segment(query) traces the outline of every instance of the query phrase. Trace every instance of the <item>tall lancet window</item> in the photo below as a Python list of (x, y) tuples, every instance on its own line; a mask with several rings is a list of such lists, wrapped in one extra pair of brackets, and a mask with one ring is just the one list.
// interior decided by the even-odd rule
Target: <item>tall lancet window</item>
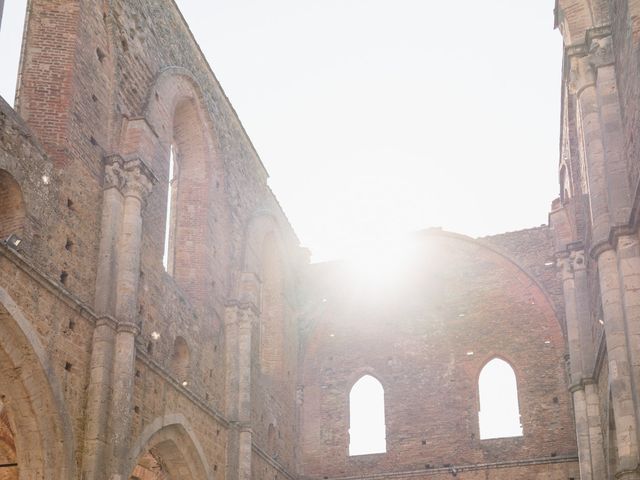
[(354, 384), (349, 395), (350, 416), (349, 423), (349, 456), (386, 452), (386, 437), (384, 391), (382, 384), (376, 379), (369, 375), (365, 375)]
[(177, 154), (175, 146), (171, 145), (170, 149), (168, 182), (167, 195), (167, 203), (164, 242), (163, 264), (164, 268), (169, 274), (173, 274), (174, 266), (175, 248), (176, 212), (178, 181), (178, 167), (176, 158)]
[(516, 376), (511, 366), (506, 362), (495, 357), (485, 365), (479, 376), (479, 393), (480, 407), (479, 416), (480, 438), (487, 439), (522, 436), (523, 432), (520, 419)]

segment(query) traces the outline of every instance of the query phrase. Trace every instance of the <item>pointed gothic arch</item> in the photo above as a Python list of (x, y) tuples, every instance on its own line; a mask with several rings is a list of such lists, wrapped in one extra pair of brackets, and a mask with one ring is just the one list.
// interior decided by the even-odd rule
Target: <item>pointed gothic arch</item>
[(8, 293), (0, 287), (0, 396), (3, 400), (3, 410), (12, 431), (19, 479), (32, 479), (55, 480), (61, 478), (75, 478), (74, 441), (71, 424), (67, 414), (63, 395), (51, 365), (35, 331)]
[(213, 478), (202, 447), (194, 431), (184, 416), (180, 414), (170, 414), (165, 416), (157, 418), (145, 428), (132, 448), (127, 474), (135, 476), (146, 470), (157, 469), (167, 477), (159, 476), (155, 478), (167, 478), (183, 480), (209, 480)]

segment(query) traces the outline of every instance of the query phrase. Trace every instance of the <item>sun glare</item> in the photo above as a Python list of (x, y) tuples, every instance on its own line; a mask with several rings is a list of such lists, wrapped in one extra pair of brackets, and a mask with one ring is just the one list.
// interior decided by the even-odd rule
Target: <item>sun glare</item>
[(349, 256), (347, 262), (351, 279), (354, 284), (370, 289), (379, 289), (388, 288), (401, 282), (417, 259), (417, 239), (410, 236), (388, 236), (381, 238), (361, 243), (358, 247), (354, 248)]

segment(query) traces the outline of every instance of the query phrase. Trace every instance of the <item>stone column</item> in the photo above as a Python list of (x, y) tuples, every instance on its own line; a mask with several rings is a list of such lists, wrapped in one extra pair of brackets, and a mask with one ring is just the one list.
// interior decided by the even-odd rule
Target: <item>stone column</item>
[[(617, 479), (639, 479), (638, 421), (633, 362), (635, 356), (629, 343), (629, 331), (625, 314), (623, 291), (617, 253), (609, 242), (612, 229), (626, 220), (625, 203), (626, 196), (622, 170), (620, 139), (615, 132), (620, 126), (618, 98), (615, 88), (615, 78), (610, 35), (590, 40), (587, 51), (570, 57), (570, 90), (577, 98), (577, 122), (583, 168), (587, 180), (591, 219), (591, 253), (597, 262), (605, 326), (605, 330), (609, 367), (609, 379), (616, 430), (618, 453)], [(592, 394), (586, 401), (593, 404)]]
[(578, 250), (558, 260), (562, 270), (563, 288), (571, 369), (570, 373), (571, 379), (570, 391), (573, 399), (581, 480), (604, 478), (605, 466), (597, 393), (595, 396), (596, 404), (593, 404), (594, 397), (590, 394), (595, 393), (592, 376), (594, 361), (591, 335), (589, 333), (589, 324), (590, 320), (588, 292), (586, 278), (586, 264), (583, 250)]
[(594, 244), (607, 240), (611, 225), (609, 214), (602, 127), (600, 123), (599, 110), (595, 81), (595, 73), (588, 56), (574, 56), (569, 58), (571, 63), (569, 91), (577, 97), (577, 128), (580, 139), (580, 151), (583, 167), (587, 174), (592, 230), (592, 237)]
[(253, 435), (251, 421), (251, 386), (252, 332), (257, 319), (256, 311), (248, 307), (239, 309), (238, 316), (239, 386), (239, 399), (238, 423), (239, 431), (238, 480), (251, 480), (251, 468)]
[(140, 254), (142, 227), (142, 207), (146, 196), (150, 191), (155, 178), (140, 159), (133, 159), (124, 163), (124, 173), (125, 181), (123, 190), (124, 202), (121, 230), (117, 247), (117, 262), (115, 314), (118, 322), (115, 344), (112, 383), (113, 388), (110, 414), (112, 434), (111, 438), (112, 454), (111, 471), (114, 479), (126, 478), (129, 473), (122, 471), (128, 457), (131, 429), (132, 403), (135, 351), (135, 339), (139, 331), (137, 313), (137, 304), (140, 262)]
[[(640, 421), (640, 402), (638, 398), (638, 387), (640, 383), (640, 244), (637, 234), (620, 235), (617, 240), (617, 251), (618, 267), (622, 291), (623, 303), (627, 329), (627, 340), (631, 365), (632, 381), (637, 420)], [(637, 430), (640, 434), (640, 426)]]
[(572, 264), (575, 293), (575, 310), (578, 322), (578, 330), (580, 341), (580, 349), (583, 371), (582, 381), (584, 401), (589, 438), (592, 474), (594, 479), (605, 478), (606, 466), (604, 451), (602, 428), (600, 413), (600, 400), (594, 378), (594, 372), (596, 360), (594, 342), (591, 332), (592, 321), (590, 309), (589, 289), (585, 256), (583, 249), (572, 253)]
[(628, 333), (625, 323), (624, 312), (616, 252), (612, 249), (608, 249), (597, 254), (600, 287), (602, 300), (609, 367), (609, 379), (614, 417), (616, 424), (616, 438), (618, 450), (618, 462), (616, 478), (639, 480), (640, 476), (638, 472), (639, 460), (637, 433), (637, 424), (634, 403), (634, 396), (628, 348)]
[(120, 230), (124, 199), (121, 192), (124, 185), (123, 160), (116, 155), (105, 158), (105, 170), (101, 228), (94, 308), (99, 317), (93, 332), (89, 382), (87, 394), (84, 448), (82, 462), (82, 479), (99, 479), (106, 478), (108, 463), (106, 457), (108, 443), (107, 432), (114, 345), (117, 323), (114, 318), (115, 272), (115, 251)]
[(252, 353), (253, 335), (259, 316), (260, 281), (254, 273), (244, 273), (240, 275), (239, 300), (228, 309), (226, 330), (228, 352), (227, 356), (229, 369), (227, 374), (228, 398), (228, 413), (232, 427), (229, 437), (229, 443), (227, 451), (229, 468), (227, 475), (230, 480), (251, 480), (253, 432), (251, 423)]

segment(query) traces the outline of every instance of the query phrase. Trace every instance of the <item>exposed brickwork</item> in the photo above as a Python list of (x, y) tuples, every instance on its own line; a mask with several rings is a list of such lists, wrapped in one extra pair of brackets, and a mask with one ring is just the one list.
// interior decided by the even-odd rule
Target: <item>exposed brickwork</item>
[[(436, 231), (417, 236), (419, 247), (397, 282), (392, 274), (374, 270), (363, 283), (340, 263), (307, 267), (304, 253), (267, 183), (267, 173), (173, 1), (129, 0), (68, 2), (31, 0), (16, 112), (0, 100), (0, 238), (16, 232), (24, 239), (18, 251), (1, 244), (0, 248), (0, 461), (19, 464), (21, 478), (104, 480), (131, 476), (143, 480), (167, 478), (293, 480), (297, 478), (570, 479), (639, 479), (640, 450), (637, 429), (640, 319), (640, 272), (638, 132), (640, 4), (637, 0), (557, 0), (556, 21), (565, 40), (558, 199), (553, 202), (550, 225), (473, 240)], [(487, 361), (496, 357), (509, 361), (517, 375), (523, 437), (479, 440), (477, 376)], [(387, 453), (348, 457), (348, 393), (363, 374), (375, 375), (385, 388)], [(176, 150), (175, 212), (171, 218), (172, 261), (168, 271), (162, 266), (171, 145)], [(16, 479), (16, 467), (0, 468), (0, 480)]]
[[(305, 340), (302, 385), (304, 392), (302, 420), (303, 475), (315, 478), (355, 476), (386, 472), (401, 472), (462, 465), (569, 456), (576, 455), (570, 404), (563, 365), (564, 343), (559, 321), (547, 296), (533, 280), (508, 259), (470, 240), (445, 234), (433, 233), (420, 240), (419, 251), (408, 270), (399, 278), (391, 278), (378, 290), (366, 290), (366, 279), (352, 279), (344, 266), (318, 266), (312, 276), (322, 278), (308, 294), (318, 311), (311, 320)], [(507, 359), (516, 371), (524, 436), (512, 439), (479, 440), (477, 379), (483, 364), (495, 357)], [(377, 377), (385, 388), (387, 441), (387, 454), (348, 457), (348, 395), (353, 383), (366, 372)]]

